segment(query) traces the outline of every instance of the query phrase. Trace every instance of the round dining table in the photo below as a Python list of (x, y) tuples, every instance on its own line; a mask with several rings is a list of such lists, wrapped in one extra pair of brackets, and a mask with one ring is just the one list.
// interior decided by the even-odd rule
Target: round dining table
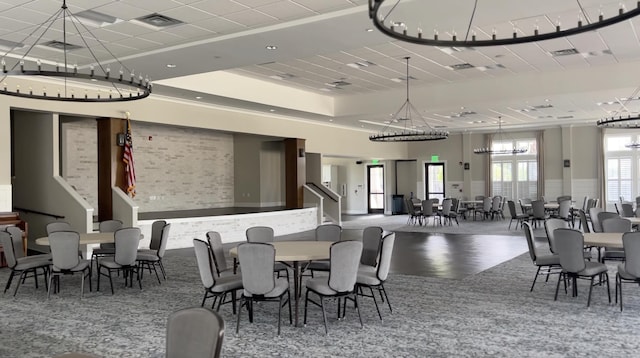
[[(87, 258), (87, 259), (91, 257), (94, 245), (105, 243), (114, 243), (115, 241), (114, 233), (91, 232), (92, 233), (79, 233), (80, 239), (80, 250), (82, 253), (83, 257)], [(45, 237), (36, 238), (35, 243), (38, 245), (49, 246), (49, 238), (45, 236)]]
[[(299, 310), (299, 301), (301, 294), (301, 284), (300, 277), (301, 273), (300, 262), (304, 262), (316, 260), (325, 260), (330, 258), (330, 248), (333, 242), (327, 241), (277, 241), (271, 243), (275, 249), (275, 261), (282, 262), (291, 262), (294, 276), (294, 286), (295, 326), (298, 326)], [(237, 258), (237, 247), (230, 249), (230, 255)]]

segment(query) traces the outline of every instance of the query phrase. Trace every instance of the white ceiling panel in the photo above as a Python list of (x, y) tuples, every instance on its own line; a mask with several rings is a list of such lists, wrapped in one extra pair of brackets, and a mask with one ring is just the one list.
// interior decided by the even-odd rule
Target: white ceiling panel
[(313, 0), (291, 0), (294, 2), (319, 13), (347, 8), (353, 5), (347, 1), (343, 0), (325, 0), (321, 1)]
[(246, 29), (246, 27), (240, 24), (226, 19), (222, 17), (217, 18), (209, 19), (193, 23), (194, 26), (200, 27), (218, 34), (227, 34), (232, 33)]
[(235, 1), (229, 0), (221, 0), (213, 1), (205, 0), (203, 1), (196, 2), (190, 5), (195, 8), (208, 13), (212, 15), (223, 16), (231, 13), (243, 11), (249, 8)]
[(216, 16), (212, 14), (192, 7), (184, 6), (164, 11), (162, 14), (181, 21), (188, 24), (194, 23), (215, 17)]
[(149, 14), (148, 10), (129, 5), (123, 2), (112, 2), (96, 8), (94, 10), (102, 13), (116, 17), (120, 19), (127, 20), (135, 19)]
[(225, 18), (229, 20), (243, 25), (243, 26), (252, 28), (256, 27), (269, 25), (277, 23), (277, 19), (255, 10), (244, 10), (246, 11), (237, 12), (226, 15)]
[(143, 9), (149, 12), (149, 14), (156, 13), (162, 13), (167, 10), (175, 8), (181, 5), (180, 3), (172, 0), (137, 0), (129, 2), (139, 8)]
[(314, 13), (303, 7), (289, 2), (282, 2), (282, 1), (258, 7), (257, 10), (263, 13), (281, 20), (290, 20), (302, 18), (307, 16), (314, 15)]

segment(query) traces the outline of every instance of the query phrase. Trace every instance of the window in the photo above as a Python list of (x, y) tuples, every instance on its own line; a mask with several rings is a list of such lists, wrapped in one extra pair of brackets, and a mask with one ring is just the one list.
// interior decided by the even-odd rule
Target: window
[(498, 195), (512, 199), (525, 198), (537, 199), (537, 180), (538, 176), (537, 155), (537, 143), (535, 139), (517, 139), (519, 140), (499, 141), (493, 142), (492, 148), (510, 150), (514, 148), (526, 148), (528, 152), (517, 154), (504, 154), (492, 155), (491, 164), (492, 195)]
[(605, 151), (606, 199), (608, 203), (617, 202), (621, 197), (625, 200), (630, 201), (640, 194), (640, 189), (637, 183), (640, 176), (640, 153), (636, 150), (625, 147), (625, 145), (640, 139), (640, 134), (629, 134), (625, 133), (624, 135), (618, 134), (614, 134), (606, 135), (604, 145)]

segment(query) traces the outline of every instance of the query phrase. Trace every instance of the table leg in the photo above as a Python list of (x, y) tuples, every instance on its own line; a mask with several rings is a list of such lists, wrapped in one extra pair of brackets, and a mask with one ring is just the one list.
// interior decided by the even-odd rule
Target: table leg
[(298, 311), (299, 303), (299, 299), (301, 291), (301, 282), (299, 281), (300, 271), (299, 261), (293, 261), (294, 286), (294, 305), (295, 319), (294, 321), (295, 327), (298, 327), (298, 323), (299, 315)]

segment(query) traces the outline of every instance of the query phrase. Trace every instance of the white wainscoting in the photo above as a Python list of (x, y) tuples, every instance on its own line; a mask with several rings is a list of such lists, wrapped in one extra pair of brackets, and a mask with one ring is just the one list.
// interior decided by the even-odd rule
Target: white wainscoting
[[(206, 231), (217, 231), (221, 234), (223, 243), (242, 241), (246, 240), (245, 232), (247, 228), (254, 226), (269, 226), (273, 228), (276, 236), (292, 234), (315, 229), (317, 225), (317, 208), (306, 208), (304, 209), (286, 210), (258, 213), (201, 217), (166, 219), (171, 225), (171, 229), (167, 245), (167, 249), (185, 248), (192, 247), (194, 238), (206, 240)], [(140, 244), (141, 248), (148, 247), (151, 235), (151, 226), (154, 220), (139, 220), (138, 224), (144, 237)]]
[(470, 195), (469, 200), (473, 200), (476, 196), (480, 195), (484, 196), (488, 194), (485, 194), (485, 181), (483, 180), (481, 181), (471, 181)]
[(545, 190), (544, 196), (547, 201), (555, 201), (558, 196), (565, 195), (569, 195), (572, 193), (563, 193), (563, 179), (549, 179), (545, 181)]

